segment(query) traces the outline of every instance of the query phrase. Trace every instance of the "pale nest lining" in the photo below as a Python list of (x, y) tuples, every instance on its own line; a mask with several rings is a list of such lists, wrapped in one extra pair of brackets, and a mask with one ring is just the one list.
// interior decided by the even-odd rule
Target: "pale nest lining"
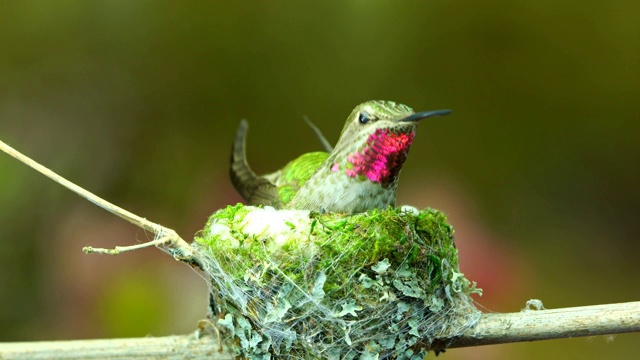
[(436, 340), (441, 344), (458, 336), (478, 321), (480, 313), (473, 305), (469, 294), (480, 291), (459, 272), (457, 250), (453, 242), (453, 230), (442, 213), (431, 209), (419, 210), (409, 207), (372, 211), (351, 216), (244, 206), (238, 204), (214, 213), (194, 244), (194, 250), (210, 280), (214, 315), (219, 327), (227, 332), (239, 357), (255, 359), (422, 359)]

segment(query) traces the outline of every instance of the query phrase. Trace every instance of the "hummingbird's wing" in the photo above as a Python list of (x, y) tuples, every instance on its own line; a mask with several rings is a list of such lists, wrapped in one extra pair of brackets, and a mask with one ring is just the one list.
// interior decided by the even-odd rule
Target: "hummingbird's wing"
[(315, 133), (318, 138), (322, 144), (326, 152), (330, 153), (333, 151), (333, 147), (330, 143), (324, 136), (321, 130), (305, 115), (303, 118), (304, 120), (308, 125)]
[(302, 155), (288, 163), (284, 168), (274, 175), (273, 181), (277, 187), (278, 197), (284, 207), (292, 200), (307, 181), (324, 165), (330, 155), (328, 152), (311, 152)]
[(246, 157), (246, 144), (245, 142), (248, 125), (247, 121), (243, 119), (240, 123), (234, 141), (232, 151), (230, 173), (231, 181), (235, 188), (245, 201), (250, 205), (264, 205), (273, 206), (277, 208), (282, 207), (278, 198), (278, 192), (277, 188), (269, 179), (262, 177), (258, 177), (249, 166)]

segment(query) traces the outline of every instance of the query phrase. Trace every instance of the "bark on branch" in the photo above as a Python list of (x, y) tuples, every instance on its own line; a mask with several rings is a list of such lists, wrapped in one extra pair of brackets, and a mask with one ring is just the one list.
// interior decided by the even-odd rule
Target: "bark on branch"
[[(576, 337), (615, 334), (640, 331), (640, 302), (625, 303), (544, 310), (525, 310), (515, 313), (493, 313), (483, 314), (478, 324), (466, 332), (460, 337), (451, 341), (444, 340), (434, 347), (447, 343), (449, 348), (531, 341)], [(192, 335), (119, 339), (0, 343), (0, 357), (7, 360), (18, 359), (116, 359), (129, 358), (134, 359), (153, 358), (176, 359), (233, 359), (233, 355), (227, 347), (222, 348), (216, 334), (199, 337)]]

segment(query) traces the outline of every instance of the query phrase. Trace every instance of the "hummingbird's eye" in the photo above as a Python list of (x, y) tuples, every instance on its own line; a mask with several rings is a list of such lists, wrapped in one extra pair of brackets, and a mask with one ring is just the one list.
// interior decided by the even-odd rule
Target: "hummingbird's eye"
[(359, 121), (361, 124), (365, 124), (369, 122), (371, 120), (368, 114), (364, 112), (361, 112), (359, 115)]

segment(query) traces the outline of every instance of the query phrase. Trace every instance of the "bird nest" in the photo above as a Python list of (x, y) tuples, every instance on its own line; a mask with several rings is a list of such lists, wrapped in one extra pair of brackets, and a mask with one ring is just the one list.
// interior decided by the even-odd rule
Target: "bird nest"
[(356, 215), (324, 214), (300, 210), (276, 210), (270, 207), (258, 208), (238, 204), (214, 213), (194, 244), (195, 252), (210, 280), (213, 314), (219, 327), (229, 338), (238, 358), (268, 359), (422, 359), (435, 342), (443, 343), (458, 336), (478, 321), (480, 313), (473, 305), (470, 293), (481, 292), (459, 272), (457, 251), (453, 239), (453, 230), (443, 213), (432, 209), (419, 210), (409, 207), (371, 211)]

